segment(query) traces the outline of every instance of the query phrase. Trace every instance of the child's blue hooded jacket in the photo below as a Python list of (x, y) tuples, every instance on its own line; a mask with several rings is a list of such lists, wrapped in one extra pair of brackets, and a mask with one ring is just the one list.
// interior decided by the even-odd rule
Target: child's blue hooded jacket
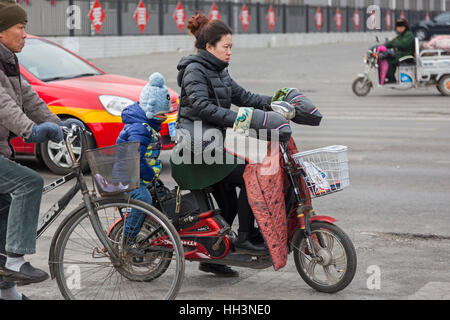
[(140, 106), (138, 101), (132, 105), (129, 106), (122, 111), (122, 121), (125, 125), (118, 138), (116, 144), (127, 142), (140, 142), (140, 178), (145, 183), (150, 183), (153, 179), (158, 177), (162, 168), (161, 161), (158, 159), (159, 157), (162, 144), (161, 136), (159, 132), (161, 129), (161, 120), (154, 117), (152, 119), (148, 119), (146, 114)]

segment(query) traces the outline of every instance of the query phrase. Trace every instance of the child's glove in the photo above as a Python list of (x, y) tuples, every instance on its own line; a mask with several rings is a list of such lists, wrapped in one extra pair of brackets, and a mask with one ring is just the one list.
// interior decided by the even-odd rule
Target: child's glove
[(45, 122), (38, 125), (33, 125), (32, 132), (29, 138), (24, 141), (30, 143), (42, 143), (50, 140), (54, 142), (58, 142), (62, 141), (64, 136), (62, 130), (58, 124), (50, 122)]

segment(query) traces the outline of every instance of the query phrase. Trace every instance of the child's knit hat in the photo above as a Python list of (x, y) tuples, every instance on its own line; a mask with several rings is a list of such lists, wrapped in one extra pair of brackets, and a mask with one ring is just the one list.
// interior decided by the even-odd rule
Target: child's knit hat
[(170, 104), (171, 98), (168, 89), (165, 85), (165, 79), (160, 73), (156, 72), (149, 77), (149, 81), (146, 85), (141, 92), (140, 97), (140, 106), (144, 111), (148, 119), (152, 118), (156, 115), (170, 112), (171, 108)]

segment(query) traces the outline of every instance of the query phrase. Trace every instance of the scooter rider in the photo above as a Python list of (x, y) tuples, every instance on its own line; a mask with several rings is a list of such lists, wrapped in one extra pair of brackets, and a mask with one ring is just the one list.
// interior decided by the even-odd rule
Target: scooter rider
[(27, 16), (26, 12), (13, 0), (0, 0), (0, 265), (3, 270), (3, 276), (0, 276), (0, 299), (11, 300), (24, 300), (28, 298), (16, 291), (16, 283), (25, 284), (40, 282), (48, 278), (48, 274), (42, 270), (36, 268), (24, 260), (24, 254), (33, 254), (36, 250), (36, 235), (43, 184), (43, 178), (36, 172), (11, 160), (12, 152), (9, 140), (15, 136), (19, 136), (27, 142), (39, 143), (51, 140), (59, 143), (63, 138), (63, 132), (60, 125), (68, 126), (75, 121), (63, 122), (49, 110), (44, 102), (26, 81), (21, 80), (18, 58), (15, 54), (21, 51), (25, 44)]
[(387, 76), (389, 83), (396, 83), (395, 74), (396, 69), (399, 63), (399, 59), (406, 56), (410, 55), (414, 55), (415, 45), (414, 34), (410, 31), (408, 22), (405, 18), (401, 18), (397, 20), (395, 24), (397, 36), (393, 39), (385, 44), (386, 48), (393, 48), (395, 51), (395, 58), (388, 60), (389, 64), (389, 68)]

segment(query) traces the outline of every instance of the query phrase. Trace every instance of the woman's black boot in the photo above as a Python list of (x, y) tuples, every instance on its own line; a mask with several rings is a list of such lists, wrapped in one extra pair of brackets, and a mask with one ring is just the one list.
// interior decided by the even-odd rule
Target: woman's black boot
[(250, 240), (250, 233), (248, 232), (243, 232), (239, 231), (238, 234), (238, 240), (235, 246), (238, 252), (244, 252), (249, 254), (260, 255), (264, 255), (268, 254), (268, 248), (264, 245), (266, 244), (253, 244)]
[(254, 244), (258, 245), (260, 244), (264, 244), (265, 242), (264, 238), (259, 228), (254, 228), (250, 231), (249, 235), (250, 241)]

